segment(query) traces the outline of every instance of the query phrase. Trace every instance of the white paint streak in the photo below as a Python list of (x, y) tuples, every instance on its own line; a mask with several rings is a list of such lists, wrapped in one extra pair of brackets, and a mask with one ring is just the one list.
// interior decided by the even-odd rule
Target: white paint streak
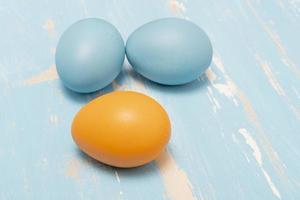
[(300, 98), (300, 94), (298, 90), (293, 86), (292, 85), (292, 89), (295, 94), (296, 95), (299, 100)]
[(229, 99), (233, 101), (233, 103), (237, 106), (239, 105), (237, 100), (236, 98), (237, 88), (233, 81), (230, 78), (225, 72), (225, 68), (219, 57), (215, 56), (213, 58), (213, 62), (215, 65), (222, 73), (224, 75), (225, 81), (224, 83), (215, 83), (215, 81), (211, 76), (211, 74), (209, 74), (208, 78), (213, 87), (219, 91), (219, 93), (223, 94), (224, 95)]
[(50, 122), (53, 124), (58, 124), (58, 116), (56, 114), (52, 114), (51, 116), (50, 114)]
[(272, 191), (274, 195), (278, 197), (280, 200), (281, 198), (281, 196), (278, 190), (272, 181), (270, 176), (269, 175), (265, 170), (266, 169), (262, 168), (263, 173)]
[(115, 169), (115, 175), (118, 183), (120, 184), (120, 182), (121, 182), (117, 171)]
[[(260, 143), (261, 143), (262, 147), (269, 159), (275, 171), (282, 181), (285, 181), (287, 185), (290, 182), (288, 178), (285, 173), (285, 169), (284, 165), (279, 158), (276, 152), (273, 148), (265, 133), (264, 129), (261, 124), (255, 110), (252, 105), (250, 101), (242, 90), (239, 89), (239, 88), (229, 76), (226, 72), (223, 64), (220, 58), (216, 56), (215, 55), (213, 61), (216, 66), (222, 73), (227, 83), (229, 82), (232, 86), (234, 89), (235, 98), (240, 102), (242, 106), (248, 120), (257, 131), (258, 138)], [(213, 82), (212, 85), (214, 84)]]
[(225, 73), (225, 68), (223, 63), (220, 57), (216, 55), (214, 55), (213, 58), (213, 62), (220, 71), (226, 76), (228, 75)]
[(300, 1), (298, 0), (278, 0), (278, 3), (282, 10), (285, 11), (293, 17), (295, 18), (295, 21), (300, 15)]
[(245, 157), (248, 163), (250, 163), (250, 160), (248, 156), (244, 151), (243, 154)]
[(171, 155), (166, 151), (162, 153), (156, 161), (157, 167), (158, 167), (163, 178), (167, 194), (167, 196), (173, 200), (195, 200), (196, 198), (193, 193), (192, 190), (191, 185), (187, 176), (184, 171), (180, 170), (175, 161)]
[(289, 5), (294, 9), (296, 16), (299, 16), (300, 14), (300, 1), (298, 0), (288, 0)]
[[(114, 171), (116, 179), (119, 185), (121, 184), (120, 178), (118, 173), (117, 170)], [(119, 195), (119, 199), (122, 199), (123, 192), (120, 188)]]
[(225, 83), (227, 84), (214, 84), (213, 87), (218, 90), (221, 94), (225, 95), (226, 97), (233, 100), (236, 105), (238, 105), (238, 104), (235, 98), (236, 93), (236, 89), (232, 83), (230, 82)]
[(89, 14), (86, 4), (85, 0), (80, 0), (81, 6), (83, 8), (83, 12), (85, 16), (88, 16)]
[(285, 96), (285, 93), (283, 89), (278, 81), (272, 71), (269, 63), (261, 58), (259, 55), (255, 55), (255, 57), (259, 65), (262, 69), (267, 77), (269, 82), (273, 88), (278, 94), (278, 95)]
[(300, 70), (299, 68), (290, 58), (287, 51), (282, 42), (279, 35), (274, 31), (271, 30), (271, 29), (261, 18), (252, 4), (252, 1), (250, 0), (246, 0), (246, 2), (248, 5), (250, 9), (265, 33), (267, 34), (270, 39), (274, 44), (278, 52), (281, 57), (281, 61), (295, 74), (299, 77), (300, 77)]
[(258, 55), (255, 56), (255, 57), (259, 65), (263, 70), (268, 79), (268, 80), (270, 84), (277, 93), (279, 95), (280, 95), (287, 104), (292, 111), (296, 116), (299, 120), (300, 118), (300, 110), (293, 104), (291, 100), (287, 95), (284, 90), (275, 76), (272, 71), (269, 63), (260, 56)]
[(259, 166), (270, 188), (273, 193), (277, 198), (281, 199), (281, 196), (277, 188), (276, 187), (267, 171), (264, 169), (263, 164), (262, 155), (260, 150), (255, 140), (254, 139), (246, 129), (242, 128), (237, 131), (244, 137), (244, 138), (247, 144), (249, 145), (253, 152), (253, 155)]
[(256, 142), (248, 132), (246, 129), (242, 128), (240, 130), (239, 128), (239, 133), (243, 136), (246, 142), (251, 148), (253, 151), (253, 155), (260, 166), (263, 164), (262, 159), (261, 151), (260, 150)]
[(232, 136), (232, 139), (234, 143), (238, 143), (238, 141), (235, 135), (235, 134), (230, 135)]
[(300, 121), (300, 112), (299, 108), (298, 108), (292, 104), (291, 103), (290, 99), (288, 98), (287, 100), (289, 104), (289, 106), (296, 116), (298, 120), (299, 119)]
[[(215, 98), (213, 91), (210, 85), (209, 87), (208, 85), (207, 90), (208, 90), (207, 95), (209, 99), (210, 103), (211, 102), (214, 113), (216, 113), (218, 109), (221, 109), (221, 106), (217, 99), (218, 98)], [(217, 75), (213, 72), (211, 68), (208, 68), (205, 73), (205, 74), (207, 78), (214, 87), (214, 84), (217, 79)], [(200, 81), (201, 81), (201, 79), (197, 79)]]
[(32, 85), (41, 83), (47, 81), (55, 80), (58, 79), (58, 75), (56, 70), (56, 66), (53, 64), (46, 70), (30, 78), (23, 81), (23, 84), (26, 85)]
[(220, 103), (218, 101), (214, 96), (212, 89), (209, 85), (207, 88), (207, 91), (208, 89), (207, 95), (209, 99), (209, 100), (211, 103), (213, 107), (213, 110), (216, 114), (217, 110), (221, 109)]

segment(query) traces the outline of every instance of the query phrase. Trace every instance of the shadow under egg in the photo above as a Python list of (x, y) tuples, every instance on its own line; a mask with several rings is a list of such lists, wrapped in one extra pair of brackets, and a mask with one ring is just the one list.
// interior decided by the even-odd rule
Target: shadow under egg
[(124, 178), (133, 178), (149, 176), (159, 173), (155, 163), (155, 161), (153, 161), (144, 165), (136, 167), (128, 168), (123, 168), (111, 166), (101, 162), (91, 157), (82, 151), (78, 148), (76, 148), (76, 154), (80, 161), (86, 164), (91, 165), (94, 169), (98, 170), (105, 171), (108, 173), (112, 173), (113, 171), (117, 171), (118, 175)]
[(175, 94), (188, 94), (201, 91), (206, 89), (209, 84), (209, 81), (204, 72), (200, 77), (199, 77), (195, 80), (185, 84), (179, 85), (166, 85), (158, 83), (155, 82), (148, 79), (134, 71), (131, 67), (128, 67), (124, 69), (124, 73), (125, 73), (132, 79), (136, 82), (140, 84), (144, 84), (145, 86), (151, 90), (156, 90), (160, 91), (164, 93)]

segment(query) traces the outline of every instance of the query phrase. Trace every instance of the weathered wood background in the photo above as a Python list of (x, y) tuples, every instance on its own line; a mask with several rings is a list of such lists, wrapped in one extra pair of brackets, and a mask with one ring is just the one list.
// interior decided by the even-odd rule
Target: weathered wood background
[[(282, 199), (293, 200), (300, 200), (300, 20), (300, 0), (153, 0), (0, 0), (0, 182), (0, 199), (73, 199), (91, 199), (158, 200), (163, 199), (178, 200), (213, 199), (224, 200)], [(214, 48), (214, 57), (213, 62), (207, 73), (191, 84), (177, 87), (167, 87), (151, 83), (133, 72), (126, 61), (124, 70), (114, 83), (98, 93), (87, 95), (80, 95), (69, 91), (63, 87), (56, 74), (54, 60), (55, 48), (60, 35), (71, 23), (86, 17), (101, 17), (113, 23), (121, 32), (125, 40), (131, 32), (139, 26), (151, 20), (171, 16), (189, 19), (201, 26), (211, 38)], [(73, 117), (80, 108), (95, 97), (113, 90), (133, 90), (143, 92), (157, 99), (167, 109), (172, 121), (172, 138), (167, 150), (158, 160), (144, 167), (128, 170), (112, 168), (101, 164), (87, 157), (78, 151), (71, 138), (70, 127)]]

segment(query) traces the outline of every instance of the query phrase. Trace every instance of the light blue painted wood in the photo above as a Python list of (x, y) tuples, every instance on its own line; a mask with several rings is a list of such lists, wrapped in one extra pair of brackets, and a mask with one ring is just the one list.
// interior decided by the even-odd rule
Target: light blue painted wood
[[(300, 62), (299, 52), (300, 18), (300, 2), (293, 0), (264, 1), (244, 0), (222, 1), (218, 0), (206, 1), (202, 0), (162, 1), (115, 0), (41, 1), (9, 1), (1, 0), (0, 5), (0, 106), (0, 199), (176, 199), (300, 199)], [(60, 35), (71, 23), (88, 16), (104, 18), (117, 26), (125, 39), (134, 29), (148, 21), (162, 17), (175, 16), (189, 19), (201, 26), (210, 36), (215, 50), (214, 61), (207, 73), (196, 81), (185, 86), (173, 87), (160, 86), (144, 79), (131, 71), (127, 62), (125, 69), (115, 82), (100, 92), (89, 95), (81, 95), (73, 93), (63, 88), (55, 73), (54, 54), (56, 44)], [(115, 89), (131, 89), (146, 93), (162, 103), (170, 115), (173, 127), (172, 138), (166, 156), (144, 167), (128, 170), (117, 169), (105, 166), (88, 158), (78, 151), (71, 138), (70, 127), (73, 116), (81, 107), (95, 97)]]

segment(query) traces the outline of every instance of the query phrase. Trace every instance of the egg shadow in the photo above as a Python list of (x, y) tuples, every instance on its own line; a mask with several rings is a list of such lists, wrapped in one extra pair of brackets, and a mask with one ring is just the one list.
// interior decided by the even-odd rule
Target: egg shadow
[(209, 80), (204, 72), (200, 77), (193, 81), (182, 85), (166, 85), (158, 83), (155, 82), (148, 79), (134, 71), (132, 67), (129, 65), (124, 69), (125, 73), (129, 75), (134, 81), (138, 83), (143, 84), (149, 89), (151, 90), (158, 91), (169, 94), (177, 94), (184, 95), (201, 91), (206, 89), (209, 84)]
[[(166, 85), (154, 82), (148, 79), (134, 71), (130, 64), (124, 63), (123, 69), (115, 79), (114, 82), (118, 84), (118, 85), (122, 85), (126, 84), (126, 80), (131, 79), (135, 82), (143, 85), (150, 90), (157, 91), (168, 94), (177, 95), (185, 95), (193, 93), (201, 92), (202, 90), (206, 89), (209, 84), (209, 81), (205, 73), (203, 74), (197, 79), (189, 83), (181, 85)], [(59, 83), (61, 89), (62, 87), (62, 92), (64, 96), (68, 99), (72, 101), (80, 104), (84, 104), (100, 96), (110, 92), (114, 91), (112, 83), (101, 89), (97, 91), (90, 93), (79, 93), (71, 90), (65, 86), (63, 84), (60, 80)]]
[(75, 151), (77, 155), (78, 159), (84, 163), (86, 163), (94, 168), (94, 169), (103, 171), (109, 174), (115, 175), (113, 172), (117, 171), (119, 176), (123, 178), (136, 178), (141, 177), (150, 176), (154, 175), (158, 173), (158, 170), (155, 164), (155, 160), (147, 164), (141, 166), (130, 168), (121, 168), (108, 165), (101, 162), (89, 156), (78, 148), (77, 147)]
[[(63, 81), (59, 81), (60, 88), (62, 89), (62, 92), (65, 98), (77, 103), (82, 104), (87, 103), (92, 100), (100, 96), (111, 92), (114, 91), (112, 84), (112, 83), (101, 89), (94, 92), (88, 93), (79, 93), (72, 90), (66, 87), (62, 82)], [(122, 72), (113, 80), (119, 83), (124, 82), (124, 72)]]

